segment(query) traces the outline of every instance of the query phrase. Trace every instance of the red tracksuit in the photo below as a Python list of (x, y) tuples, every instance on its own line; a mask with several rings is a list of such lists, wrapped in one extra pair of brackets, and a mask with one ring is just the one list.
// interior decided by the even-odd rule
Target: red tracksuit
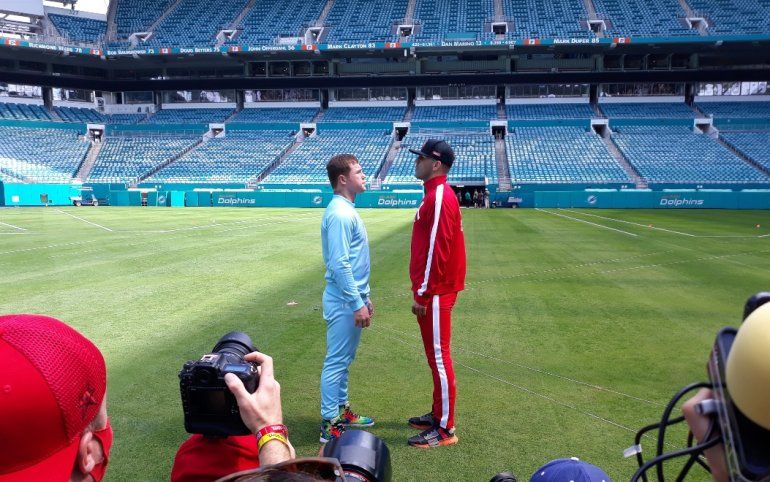
[(459, 291), (463, 290), (466, 270), (466, 255), (460, 208), (456, 196), (446, 181), (446, 176), (439, 176), (424, 182), (425, 194), (414, 221), (411, 245), (410, 276), (415, 300), (427, 308), (426, 315), (418, 318), (426, 355), (433, 377), (434, 384), (432, 413), (442, 428), (449, 429), (454, 427), (454, 411), (456, 392), (455, 378), (450, 348), (451, 336), (451, 312)]

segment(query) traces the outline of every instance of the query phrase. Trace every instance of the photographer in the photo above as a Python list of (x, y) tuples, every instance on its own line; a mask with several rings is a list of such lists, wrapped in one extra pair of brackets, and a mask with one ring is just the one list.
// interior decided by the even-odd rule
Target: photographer
[(237, 402), (243, 422), (254, 435), (221, 437), (207, 437), (200, 434), (194, 434), (180, 446), (175, 459), (171, 477), (172, 482), (210, 481), (238, 471), (279, 463), (295, 457), (295, 450), (288, 440), (288, 436), (283, 422), (279, 383), (274, 379), (273, 358), (259, 352), (253, 352), (244, 356), (244, 361), (259, 364), (259, 385), (255, 393), (249, 393), (241, 380), (231, 373), (225, 374), (225, 381)]

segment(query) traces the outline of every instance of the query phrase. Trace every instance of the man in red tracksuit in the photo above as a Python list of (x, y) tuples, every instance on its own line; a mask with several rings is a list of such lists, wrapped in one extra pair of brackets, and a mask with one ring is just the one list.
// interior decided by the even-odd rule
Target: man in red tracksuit
[(456, 390), (455, 378), (450, 350), (451, 332), (451, 313), (459, 291), (463, 290), (466, 270), (466, 258), (460, 206), (452, 189), (447, 183), (447, 175), (455, 159), (453, 149), (444, 141), (431, 139), (425, 142), (421, 150), (409, 150), (418, 156), (415, 162), (415, 176), (424, 182), (425, 195), (414, 220), (411, 246), (410, 275), (414, 297), (412, 311), (417, 317), (429, 366), (432, 372), (434, 385), (432, 410), (424, 416), (409, 418), (409, 425), (423, 431), (408, 440), (409, 445), (425, 448), (457, 444), (454, 425), (454, 413)]

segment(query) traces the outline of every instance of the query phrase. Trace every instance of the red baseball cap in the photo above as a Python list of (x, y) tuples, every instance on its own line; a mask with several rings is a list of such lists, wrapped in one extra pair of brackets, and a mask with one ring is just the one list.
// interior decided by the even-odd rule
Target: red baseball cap
[(175, 458), (170, 478), (172, 482), (210, 482), (230, 474), (259, 467), (259, 454), (257, 440), (254, 435), (234, 436), (223, 438), (208, 438), (198, 434), (194, 434), (180, 446)]
[(80, 333), (57, 319), (40, 315), (0, 315), (0, 360), (3, 360), (0, 377), (0, 482), (15, 482), (41, 480), (54, 482), (68, 480), (72, 472), (81, 435), (99, 412), (106, 390), (106, 369), (103, 357), (98, 348)]

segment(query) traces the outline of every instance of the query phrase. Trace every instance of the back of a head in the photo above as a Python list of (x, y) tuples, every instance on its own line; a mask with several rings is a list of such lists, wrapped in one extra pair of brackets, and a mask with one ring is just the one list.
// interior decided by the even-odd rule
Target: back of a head
[(94, 344), (71, 327), (53, 318), (40, 315), (0, 315), (0, 357), (3, 361), (3, 367), (0, 371), (0, 411), (2, 418), (0, 425), (0, 482), (37, 480), (66, 481), (72, 472), (81, 435), (99, 413), (106, 392), (106, 368), (102, 354)]
[(725, 379), (729, 394), (741, 412), (754, 422), (770, 431), (770, 372), (770, 318), (770, 302), (758, 307), (748, 316), (739, 329), (727, 359)]
[(541, 467), (530, 477), (530, 482), (611, 482), (610, 478), (603, 470), (596, 466), (573, 457), (552, 460)]

